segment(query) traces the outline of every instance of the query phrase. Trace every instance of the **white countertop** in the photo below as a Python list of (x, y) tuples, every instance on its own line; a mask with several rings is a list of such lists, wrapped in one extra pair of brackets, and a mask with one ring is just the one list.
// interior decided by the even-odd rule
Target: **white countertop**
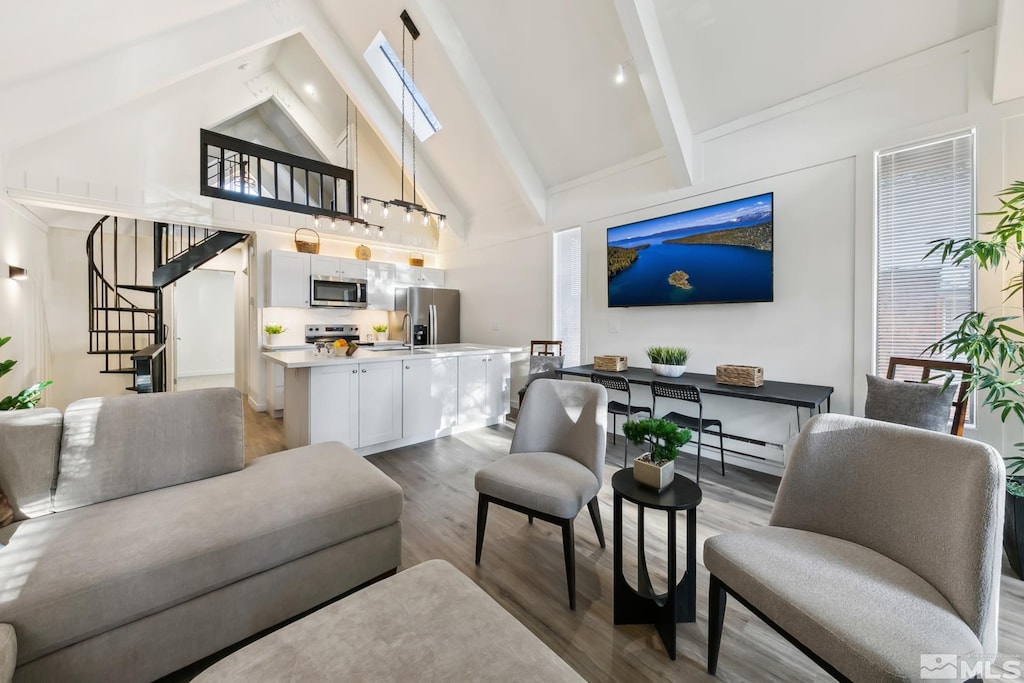
[(263, 357), (288, 369), (310, 367), (329, 366), (339, 364), (454, 356), (475, 355), (493, 353), (513, 353), (523, 351), (522, 347), (514, 347), (467, 343), (419, 346), (412, 351), (406, 348), (373, 351), (372, 347), (360, 348), (352, 356), (340, 355), (318, 356), (311, 350), (287, 350), (264, 352)]
[(282, 351), (303, 350), (308, 349), (313, 345), (306, 343), (300, 344), (262, 344), (262, 350), (266, 352), (274, 352)]

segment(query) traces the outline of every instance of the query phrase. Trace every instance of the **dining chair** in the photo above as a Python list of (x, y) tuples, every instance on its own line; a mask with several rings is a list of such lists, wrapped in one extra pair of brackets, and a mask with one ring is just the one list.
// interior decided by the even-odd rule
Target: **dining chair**
[[(541, 352), (530, 356), (529, 363), (529, 372), (525, 384), (518, 392), (520, 411), (528, 389), (533, 381), (543, 378), (552, 379), (560, 379), (559, 370), (564, 366), (564, 356)], [(562, 342), (532, 342), (532, 344), (556, 344), (560, 346)]]
[(563, 356), (563, 342), (560, 340), (531, 340), (530, 356)]
[(526, 402), (519, 416), (508, 455), (476, 472), (475, 485), (478, 492), (478, 508), (475, 563), (480, 564), (489, 503), (493, 503), (527, 515), (531, 524), (534, 517), (561, 526), (570, 609), (576, 610), (574, 520), (584, 506), (588, 507), (601, 549), (606, 546), (597, 497), (602, 485), (606, 446), (607, 408), (607, 393), (603, 387), (585, 383), (540, 379), (531, 386), (530, 401)]
[[(962, 437), (967, 415), (969, 398), (968, 388), (973, 372), (972, 364), (929, 358), (890, 357), (886, 377), (889, 381), (896, 379), (898, 374), (905, 378), (909, 375), (915, 375), (917, 381), (941, 386), (941, 382), (931, 380), (933, 370), (945, 374), (959, 374), (959, 386), (952, 402), (953, 414), (950, 424), (950, 433)], [(915, 368), (911, 373), (900, 371), (904, 367)]]
[[(633, 406), (632, 403), (630, 386), (628, 380), (621, 376), (604, 373), (595, 372), (590, 375), (591, 382), (599, 384), (610, 390), (626, 393), (626, 402), (608, 401), (608, 412), (612, 415), (613, 423), (612, 427), (613, 445), (616, 444), (616, 422), (618, 416), (625, 416), (626, 420), (631, 419), (633, 415), (644, 413), (651, 416), (651, 408), (643, 406)], [(628, 439), (624, 439), (624, 456), (623, 467), (628, 466)]]
[(669, 412), (660, 417), (681, 427), (696, 431), (697, 437), (697, 450), (696, 479), (699, 484), (702, 449), (702, 435), (707, 428), (717, 428), (719, 439), (719, 447), (721, 459), (721, 472), (725, 477), (724, 444), (721, 420), (704, 417), (702, 395), (699, 388), (693, 385), (672, 383), (654, 380), (651, 385), (652, 397), (652, 415), (655, 414), (657, 397), (672, 399), (697, 405), (697, 417), (675, 412)]

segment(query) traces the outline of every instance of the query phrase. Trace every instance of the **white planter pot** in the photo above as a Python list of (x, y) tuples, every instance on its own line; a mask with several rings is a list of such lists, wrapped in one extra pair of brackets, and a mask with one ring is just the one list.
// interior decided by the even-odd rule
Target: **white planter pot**
[(276, 344), (277, 340), (280, 335), (274, 334), (265, 333), (265, 338), (267, 346), (272, 346)]
[(639, 484), (653, 488), (660, 491), (668, 487), (674, 479), (674, 461), (668, 461), (660, 465), (656, 465), (650, 462), (650, 453), (645, 453), (634, 460), (634, 478)]
[(672, 365), (652, 363), (651, 367), (654, 374), (660, 376), (677, 378), (681, 376), (685, 372), (687, 365)]

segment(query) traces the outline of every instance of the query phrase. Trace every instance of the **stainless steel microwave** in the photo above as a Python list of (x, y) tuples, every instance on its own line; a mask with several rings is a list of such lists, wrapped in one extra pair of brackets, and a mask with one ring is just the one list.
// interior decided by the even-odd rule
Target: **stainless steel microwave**
[(367, 281), (363, 279), (343, 278), (339, 277), (314, 275), (310, 279), (310, 305), (316, 307), (334, 307), (367, 308)]

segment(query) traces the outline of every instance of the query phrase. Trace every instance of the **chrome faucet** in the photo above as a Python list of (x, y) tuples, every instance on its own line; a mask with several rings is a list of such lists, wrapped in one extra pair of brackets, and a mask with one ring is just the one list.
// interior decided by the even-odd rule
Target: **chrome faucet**
[(406, 331), (407, 335), (407, 344), (411, 352), (414, 350), (414, 337), (410, 314), (406, 312), (403, 317), (402, 325), (402, 329)]

